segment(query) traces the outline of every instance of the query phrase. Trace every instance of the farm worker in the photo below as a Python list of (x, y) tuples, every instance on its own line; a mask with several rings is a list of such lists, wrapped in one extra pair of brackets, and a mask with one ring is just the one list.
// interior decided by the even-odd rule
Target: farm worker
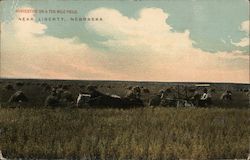
[(207, 100), (208, 96), (208, 93), (206, 87), (203, 91), (203, 93), (201, 97), (201, 100)]
[(201, 100), (201, 104), (202, 106), (206, 105), (210, 105), (212, 101), (211, 100), (212, 96), (210, 92), (207, 92), (209, 91), (205, 88), (203, 91), (203, 93), (200, 100)]
[(226, 92), (228, 93), (228, 96), (229, 100), (232, 100), (232, 92), (230, 91)]
[(137, 86), (135, 87), (134, 87), (127, 92), (126, 97), (130, 99), (140, 99), (141, 93), (141, 91), (139, 87)]
[(220, 99), (223, 100), (232, 100), (232, 92), (228, 90), (227, 90), (221, 95)]

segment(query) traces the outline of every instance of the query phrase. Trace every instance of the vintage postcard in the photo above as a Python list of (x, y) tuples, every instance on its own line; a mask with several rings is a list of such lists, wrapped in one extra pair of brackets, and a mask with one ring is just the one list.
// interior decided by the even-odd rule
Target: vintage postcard
[(250, 159), (250, 111), (249, 16), (249, 0), (244, 0), (0, 0), (1, 33), (0, 48), (0, 160), (9, 159), (169, 159)]

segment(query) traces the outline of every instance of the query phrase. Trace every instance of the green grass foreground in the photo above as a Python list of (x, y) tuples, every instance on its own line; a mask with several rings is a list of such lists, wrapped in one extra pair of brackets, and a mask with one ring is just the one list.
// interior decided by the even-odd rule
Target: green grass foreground
[(249, 152), (250, 138), (250, 109), (188, 108), (144, 108), (124, 110), (114, 109), (37, 109), (28, 108), (24, 109), (14, 108), (0, 108), (0, 148), (6, 158), (62, 158), (117, 159), (175, 159), (179, 158), (186, 159), (246, 158)]

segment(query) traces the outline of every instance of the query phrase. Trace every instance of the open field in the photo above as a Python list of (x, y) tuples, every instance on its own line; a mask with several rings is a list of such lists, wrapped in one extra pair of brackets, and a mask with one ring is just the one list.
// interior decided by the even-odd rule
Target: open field
[(158, 108), (141, 108), (125, 110), (111, 109), (41, 109), (34, 109), (30, 108), (22, 109), (19, 108), (11, 109), (4, 108), (0, 109), (0, 127), (1, 131), (0, 138), (0, 148), (5, 156), (9, 158), (21, 157), (30, 158), (90, 158), (97, 157), (101, 159), (111, 158), (118, 159), (172, 159), (183, 158), (194, 159), (237, 158), (246, 158), (249, 152), (250, 138), (250, 109), (221, 109), (217, 108), (209, 109), (203, 108), (199, 109), (195, 108)]
[[(182, 94), (189, 95), (193, 93), (185, 92), (185, 87), (193, 87), (195, 83), (172, 83), (138, 82), (96, 81), (71, 81), (49, 80), (28, 80), (0, 79), (0, 149), (7, 158), (64, 158), (111, 159), (213, 159), (236, 158), (246, 158), (250, 151), (250, 120), (249, 97), (244, 90), (249, 88), (250, 84), (235, 84), (211, 83), (209, 87), (215, 90), (212, 95), (213, 105), (206, 108), (185, 107), (181, 108), (158, 107), (152, 108), (147, 106), (150, 98), (159, 93), (159, 90), (174, 87)], [(114, 94), (121, 96), (125, 96), (128, 86), (139, 86), (143, 89), (147, 88), (149, 92), (143, 92), (141, 97), (146, 107), (127, 109), (103, 108), (75, 108), (76, 98), (81, 90), (86, 90), (87, 85), (93, 85), (97, 86), (99, 91), (109, 95)], [(68, 92), (73, 94), (74, 103), (63, 107), (61, 106), (54, 109), (44, 107), (44, 102), (47, 96), (51, 94), (51, 88), (56, 87), (62, 88), (66, 86)], [(23, 91), (30, 101), (18, 104), (10, 104), (8, 101), (12, 94), (19, 90)], [(220, 96), (226, 89), (230, 89), (233, 94), (233, 101), (225, 102), (220, 101)]]

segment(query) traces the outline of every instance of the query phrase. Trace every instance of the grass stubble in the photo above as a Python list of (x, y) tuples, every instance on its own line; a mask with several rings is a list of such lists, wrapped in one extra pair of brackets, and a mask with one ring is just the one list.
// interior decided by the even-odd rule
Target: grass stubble
[(118, 109), (54, 109), (42, 108), (38, 109), (32, 108), (0, 108), (0, 149), (7, 158), (66, 158), (107, 159), (216, 159), (239, 158), (246, 158), (249, 152), (250, 128), (250, 109), (194, 108), (165, 108), (160, 107), (156, 108)]

